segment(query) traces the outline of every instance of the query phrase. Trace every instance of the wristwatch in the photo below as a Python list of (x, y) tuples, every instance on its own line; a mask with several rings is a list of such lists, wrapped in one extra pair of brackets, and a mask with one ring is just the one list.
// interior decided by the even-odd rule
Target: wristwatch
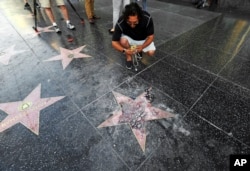
[(124, 55), (126, 53), (126, 49), (123, 49), (122, 52)]

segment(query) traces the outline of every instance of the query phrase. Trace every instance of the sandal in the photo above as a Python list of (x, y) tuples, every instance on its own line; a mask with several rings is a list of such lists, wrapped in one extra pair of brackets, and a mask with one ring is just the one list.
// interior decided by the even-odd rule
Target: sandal
[(100, 19), (101, 17), (95, 15), (94, 14), (93, 19)]

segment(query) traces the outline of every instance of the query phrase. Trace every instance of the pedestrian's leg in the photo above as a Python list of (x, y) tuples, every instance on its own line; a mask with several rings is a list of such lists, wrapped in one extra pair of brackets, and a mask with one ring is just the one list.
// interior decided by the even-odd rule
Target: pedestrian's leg
[(51, 4), (49, 0), (41, 0), (40, 3), (41, 3), (41, 7), (45, 9), (44, 10), (49, 19), (51, 23), (53, 23), (54, 26), (55, 24), (55, 19), (51, 8)]
[(64, 18), (66, 21), (69, 20), (69, 17), (67, 9), (65, 5), (62, 5), (58, 7), (60, 8), (60, 9)]
[(118, 20), (120, 15), (120, 11), (122, 2), (122, 0), (114, 0), (112, 1), (113, 7), (113, 31), (114, 29), (116, 24)]
[(113, 11), (113, 27), (110, 29), (109, 30), (110, 33), (113, 33), (115, 28), (115, 26), (118, 20), (120, 15), (121, 8), (123, 5), (123, 8), (128, 4), (130, 3), (130, 0), (114, 0), (112, 1)]
[(58, 32), (56, 33), (61, 32), (56, 23), (55, 20), (54, 16), (52, 12), (52, 10), (49, 6), (49, 8), (44, 8), (45, 12), (49, 19), (52, 24), (53, 24), (55, 32)]
[(71, 24), (69, 18), (68, 11), (65, 5), (60, 5), (59, 7), (66, 22), (66, 24), (67, 28), (71, 29), (71, 30), (75, 28), (75, 26)]
[(94, 11), (94, 0), (91, 0), (91, 12), (92, 18), (93, 18), (95, 14)]
[(89, 20), (90, 19), (92, 18), (91, 7), (91, 0), (85, 0), (85, 8), (86, 14)]
[(52, 9), (50, 7), (48, 8), (44, 8), (45, 12), (49, 19), (52, 24), (54, 25), (55, 21), (54, 14), (53, 16)]
[(91, 10), (91, 1), (93, 0), (85, 0), (85, 8), (86, 14), (90, 23), (93, 24), (94, 24), (94, 21)]
[(142, 0), (142, 9), (145, 11), (147, 11), (147, 0)]
[(124, 9), (126, 5), (130, 4), (130, 0), (123, 0), (123, 7)]

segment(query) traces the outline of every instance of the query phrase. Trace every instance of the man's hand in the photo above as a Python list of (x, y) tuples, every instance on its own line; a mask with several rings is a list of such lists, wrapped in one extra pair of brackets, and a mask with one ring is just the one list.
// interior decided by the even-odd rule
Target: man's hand
[(143, 48), (143, 46), (141, 45), (137, 45), (136, 50), (136, 54), (138, 52), (142, 52)]
[(132, 55), (136, 53), (136, 49), (132, 50), (131, 49), (127, 49), (125, 53), (127, 55)]

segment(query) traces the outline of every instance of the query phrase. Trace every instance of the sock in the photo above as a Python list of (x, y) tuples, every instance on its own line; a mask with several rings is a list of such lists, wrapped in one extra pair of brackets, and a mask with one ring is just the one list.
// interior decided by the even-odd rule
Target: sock
[(68, 20), (66, 20), (66, 24), (69, 24), (71, 22)]
[(53, 26), (57, 26), (58, 25), (54, 22), (53, 21)]

